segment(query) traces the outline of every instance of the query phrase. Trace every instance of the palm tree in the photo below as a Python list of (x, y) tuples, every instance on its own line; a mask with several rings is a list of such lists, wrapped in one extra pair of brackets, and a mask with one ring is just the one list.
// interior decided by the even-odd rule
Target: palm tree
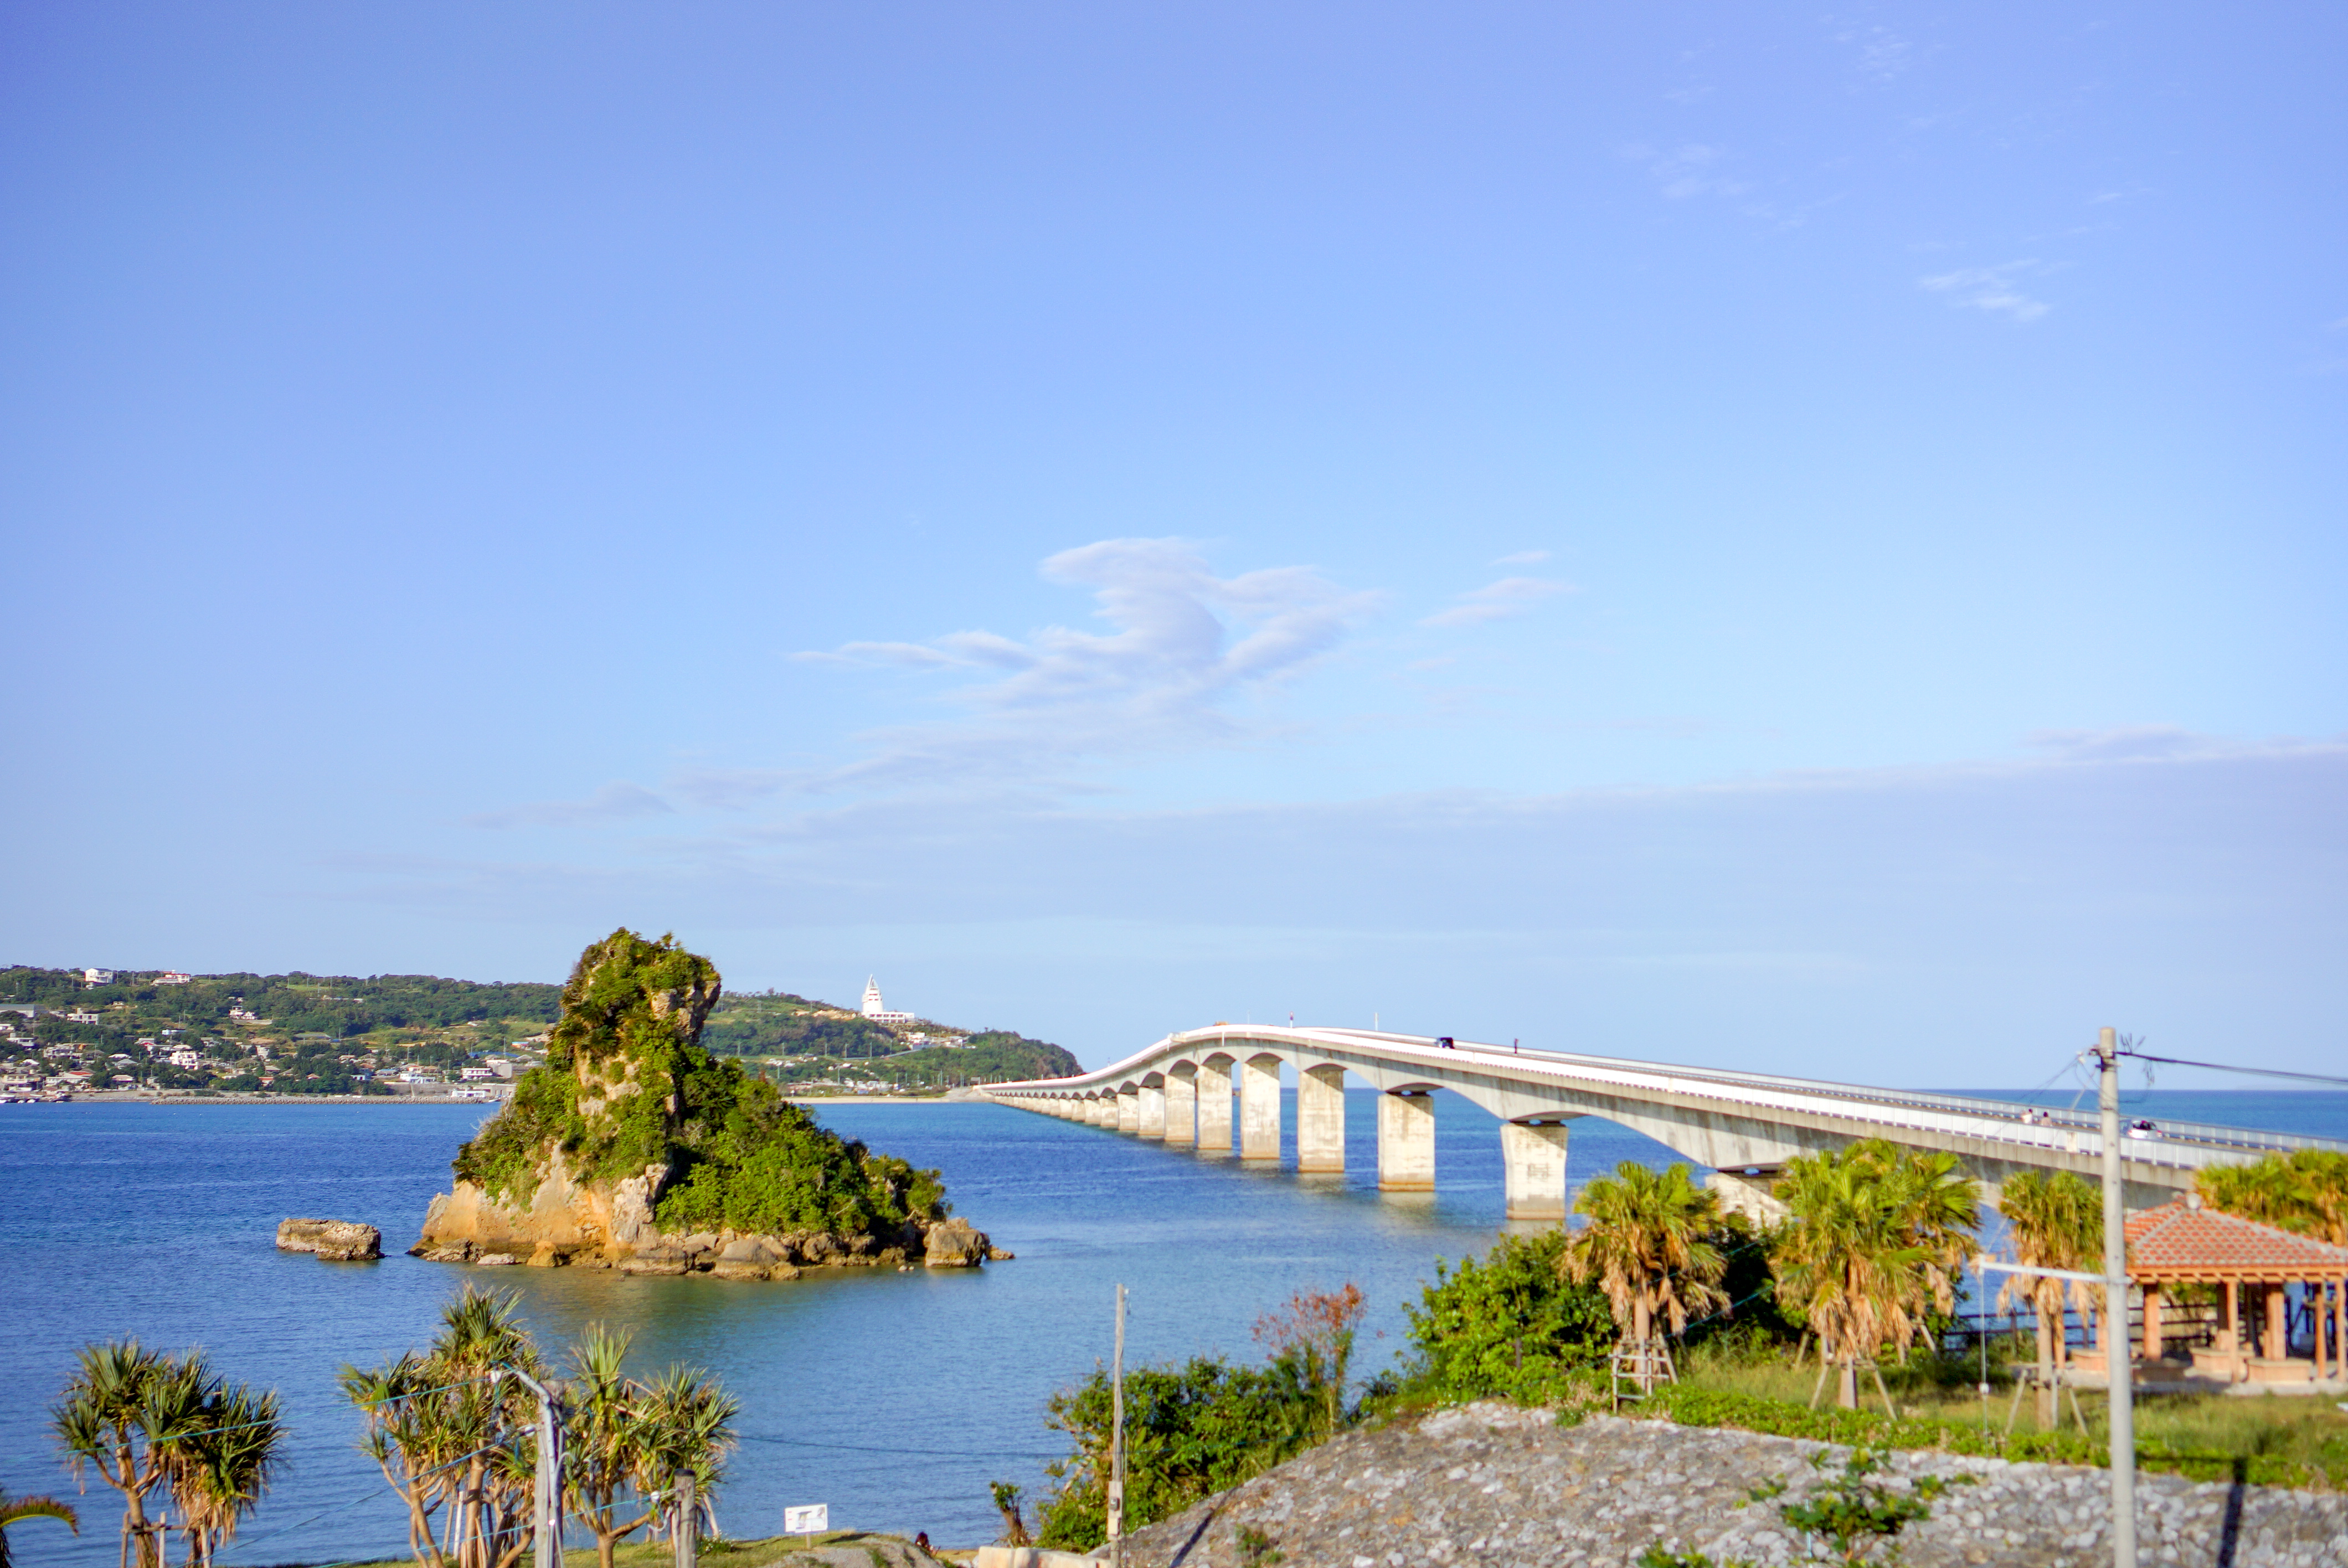
[(695, 1481), (695, 1495), (704, 1510), (711, 1505), (726, 1456), (737, 1445), (732, 1424), (740, 1409), (739, 1402), (703, 1369), (672, 1366), (662, 1376), (641, 1387), (636, 1440), (639, 1491), (649, 1492), (656, 1487), (673, 1489), (679, 1475), (690, 1473)]
[(1829, 1152), (1789, 1161), (1776, 1192), (1793, 1218), (1780, 1243), (1779, 1298), (1799, 1307), (1820, 1337), (1821, 1378), (1830, 1358), (1841, 1365), (1838, 1400), (1845, 1409), (1857, 1407), (1857, 1366), (1890, 1344), (1904, 1353), (1922, 1330), (1930, 1309), (1952, 1310), (1956, 1279), (1970, 1245), (1978, 1201), (1978, 1186), (1961, 1173), (1954, 1155), (1902, 1150), (1884, 1140), (1858, 1141), (1838, 1155)]
[[(1717, 1286), (1726, 1269), (1726, 1256), (1712, 1238), (1725, 1225), (1717, 1194), (1694, 1184), (1689, 1165), (1677, 1163), (1659, 1173), (1631, 1160), (1619, 1164), (1613, 1176), (1594, 1179), (1583, 1188), (1575, 1208), (1589, 1221), (1573, 1237), (1559, 1259), (1560, 1275), (1579, 1284), (1596, 1278), (1643, 1368), (1651, 1348), (1654, 1319), (1660, 1312), (1676, 1334), (1684, 1331), (1690, 1310), (1726, 1306), (1726, 1298)], [(1643, 1387), (1652, 1376), (1643, 1370)]]
[(152, 1542), (145, 1506), (149, 1494), (163, 1481), (163, 1456), (157, 1452), (148, 1429), (149, 1390), (161, 1375), (167, 1358), (145, 1349), (135, 1339), (85, 1347), (77, 1355), (79, 1368), (52, 1412), (52, 1430), (66, 1450), (67, 1465), (78, 1481), (85, 1463), (96, 1469), (101, 1480), (122, 1493), (125, 1501), (120, 1562), (128, 1568), (135, 1546), (140, 1568), (160, 1568), (160, 1554)]
[(2303, 1150), (2286, 1155), (2276, 1152), (2247, 1165), (2204, 1167), (2197, 1176), (2196, 1188), (2209, 1207), (2338, 1245), (2348, 1245), (2348, 1155), (2331, 1151)]
[(77, 1536), (78, 1523), (77, 1512), (64, 1501), (46, 1496), (10, 1498), (5, 1489), (0, 1489), (0, 1568), (12, 1568), (13, 1560), (6, 1534), (6, 1526), (26, 1519), (45, 1517), (65, 1522), (72, 1532)]
[(134, 1339), (86, 1347), (77, 1358), (80, 1368), (52, 1410), (52, 1427), (77, 1477), (87, 1464), (125, 1496), (121, 1561), (127, 1567), (135, 1551), (139, 1568), (163, 1568), (168, 1518), (148, 1513), (149, 1501), (180, 1501), (180, 1485), (201, 1450), (231, 1434), (221, 1433), (252, 1400), (264, 1401), (271, 1419), (262, 1437), (260, 1468), (251, 1479), (253, 1501), (266, 1482), (279, 1434), (274, 1423), (274, 1395), (260, 1396), (221, 1381), (199, 1349), (176, 1357), (146, 1351)]
[(595, 1536), (600, 1568), (611, 1568), (617, 1543), (664, 1516), (661, 1501), (683, 1471), (693, 1474), (701, 1499), (711, 1496), (725, 1456), (736, 1444), (731, 1424), (740, 1407), (705, 1372), (675, 1367), (648, 1385), (625, 1377), (624, 1364), (630, 1334), (592, 1324), (571, 1350), (565, 1472), (568, 1510)]
[(254, 1508), (275, 1473), (283, 1434), (275, 1392), (262, 1393), (218, 1377), (200, 1349), (176, 1357), (144, 1350), (134, 1339), (84, 1348), (78, 1368), (52, 1413), (52, 1426), (77, 1476), (87, 1464), (125, 1496), (121, 1561), (127, 1565), (135, 1551), (140, 1568), (162, 1568), (169, 1522), (162, 1510), (149, 1516), (149, 1501), (177, 1506), (192, 1563), (203, 1563), (220, 1540), (232, 1537), (237, 1521)]
[(234, 1539), (239, 1522), (255, 1510), (282, 1462), (277, 1450), (284, 1435), (276, 1392), (258, 1393), (242, 1385), (222, 1389), (215, 1402), (213, 1426), (191, 1447), (185, 1464), (174, 1471), (173, 1489), (201, 1563), (209, 1564), (220, 1544)]
[[(2103, 1219), (2100, 1194), (2071, 1172), (2024, 1172), (2005, 1182), (1997, 1206), (2013, 1234), (2016, 1263), (2035, 1267), (2078, 1270), (2101, 1255)], [(2065, 1281), (2044, 1276), (2009, 1276), (1997, 1298), (2002, 1308), (2018, 1300), (2026, 1302), (2034, 1315), (2039, 1377), (2037, 1408), (2042, 1426), (2051, 1426), (2056, 1418), (2053, 1369), (2066, 1351), (2060, 1329), (2066, 1292)]]
[(656, 1510), (647, 1506), (636, 1519), (622, 1518), (635, 1471), (633, 1451), (634, 1385), (626, 1378), (623, 1366), (631, 1331), (609, 1331), (600, 1324), (591, 1324), (571, 1350), (572, 1376), (567, 1386), (564, 1466), (568, 1509), (595, 1537), (600, 1568), (612, 1568), (616, 1543), (656, 1518)]
[(408, 1507), (411, 1551), (429, 1568), (508, 1568), (528, 1548), (530, 1484), (536, 1463), (535, 1399), (518, 1379), (493, 1375), (510, 1368), (539, 1377), (543, 1369), (527, 1331), (518, 1322), (519, 1295), (481, 1292), (469, 1286), (442, 1310), (443, 1330), (427, 1351), (407, 1353), (378, 1368), (343, 1368), (340, 1387), (368, 1421), (361, 1445)]

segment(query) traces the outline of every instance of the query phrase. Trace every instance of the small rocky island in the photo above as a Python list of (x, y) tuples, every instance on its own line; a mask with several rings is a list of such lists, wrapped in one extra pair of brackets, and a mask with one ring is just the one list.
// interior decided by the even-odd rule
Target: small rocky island
[(699, 1040), (721, 986), (716, 966), (665, 936), (654, 942), (623, 928), (586, 949), (565, 985), (545, 1064), (518, 1080), (510, 1102), (456, 1154), (453, 1189), (432, 1199), (414, 1255), (436, 1262), (610, 1268), (641, 1276), (698, 1273), (736, 1280), (793, 1279), (807, 1266), (972, 1267), (1005, 1255), (950, 1210), (938, 1175), (836, 1135), (735, 1061), (712, 1056)]

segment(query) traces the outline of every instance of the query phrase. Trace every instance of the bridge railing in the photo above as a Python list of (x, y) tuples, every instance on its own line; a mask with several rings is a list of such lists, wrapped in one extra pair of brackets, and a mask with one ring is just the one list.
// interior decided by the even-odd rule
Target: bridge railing
[[(1669, 1068), (1673, 1076), (1776, 1089), (1884, 1105), (1938, 1110), (2011, 1120), (2025, 1110), (2038, 1113), (2034, 1127), (2064, 1129), (2100, 1137), (2100, 1112), (2038, 1105), (2031, 1102), (1914, 1091), (1882, 1089), (1730, 1070)], [(2306, 1148), (2348, 1153), (2348, 1142), (2159, 1117), (2155, 1123), (2160, 1139), (2235, 1149), (2286, 1152)], [(1615, 1068), (1652, 1065), (1577, 1053), (1543, 1050), (1511, 1053)]]

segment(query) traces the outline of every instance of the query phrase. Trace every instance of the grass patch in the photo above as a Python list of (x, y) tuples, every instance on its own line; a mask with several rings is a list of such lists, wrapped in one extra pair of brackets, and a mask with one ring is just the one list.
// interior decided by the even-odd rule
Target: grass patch
[[(2105, 1396), (2082, 1390), (2078, 1401), (2088, 1429), (2083, 1435), (2071, 1419), (2068, 1396), (2063, 1400), (2064, 1425), (2040, 1430), (2027, 1395), (2012, 1435), (2003, 1430), (2011, 1387), (1993, 1389), (1985, 1424), (1978, 1391), (1941, 1377), (1941, 1368), (1887, 1368), (1885, 1377), (1900, 1416), (1887, 1416), (1870, 1383), (1861, 1380), (1867, 1403), (1858, 1411), (1807, 1407), (1817, 1371), (1793, 1368), (1782, 1361), (1689, 1358), (1682, 1383), (1658, 1390), (1641, 1411), (1692, 1425), (1726, 1427), (1844, 1444), (1932, 1450), (2009, 1460), (2102, 1466), (2109, 1458)], [(2200, 1481), (2242, 1479), (2256, 1484), (2327, 1490), (2348, 1489), (2348, 1418), (2331, 1400), (2318, 1398), (2239, 1399), (2218, 1395), (2139, 1395), (2135, 1408), (2138, 1466), (2147, 1472), (2175, 1473)]]

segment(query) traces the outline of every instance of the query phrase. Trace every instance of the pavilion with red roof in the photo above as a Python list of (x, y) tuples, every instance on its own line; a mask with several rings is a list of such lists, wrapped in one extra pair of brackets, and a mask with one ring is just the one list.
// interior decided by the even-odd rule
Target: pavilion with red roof
[[(2146, 1356), (2157, 1360), (2162, 1342), (2161, 1305), (2164, 1287), (2192, 1283), (2221, 1286), (2224, 1306), (2217, 1346), (2191, 1352), (2194, 1371), (2220, 1377), (2229, 1381), (2290, 1382), (2343, 1377), (2343, 1349), (2348, 1349), (2348, 1249), (2207, 1207), (2196, 1193), (2128, 1216), (2126, 1226), (2129, 1279), (2143, 1290)], [(2294, 1283), (2305, 1286), (2314, 1325), (2312, 1361), (2290, 1357), (2286, 1328), (2286, 1288)]]

